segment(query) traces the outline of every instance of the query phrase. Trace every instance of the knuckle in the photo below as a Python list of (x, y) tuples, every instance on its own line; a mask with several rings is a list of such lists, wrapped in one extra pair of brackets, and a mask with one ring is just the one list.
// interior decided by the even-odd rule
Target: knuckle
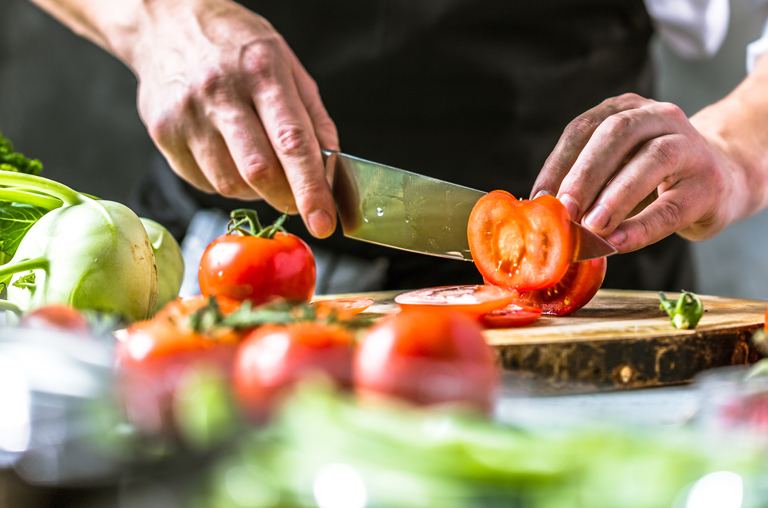
[(304, 128), (297, 125), (289, 125), (279, 127), (275, 136), (275, 148), (282, 154), (289, 157), (302, 157), (308, 155), (311, 150), (311, 138), (309, 132)]
[(204, 71), (196, 85), (198, 92), (203, 99), (214, 100), (231, 97), (233, 89), (229, 76), (220, 68), (210, 68)]
[(648, 143), (648, 155), (655, 163), (656, 167), (667, 167), (676, 165), (680, 158), (682, 151), (679, 143), (670, 137), (661, 137), (653, 140)]
[(274, 177), (275, 167), (263, 159), (255, 159), (246, 162), (245, 166), (241, 169), (241, 173), (245, 180), (257, 188), (261, 188), (270, 184)]
[(676, 230), (683, 217), (683, 205), (674, 201), (665, 201), (660, 203), (657, 210), (657, 215), (660, 229), (668, 230)]
[(604, 124), (606, 129), (611, 136), (622, 138), (627, 137), (632, 130), (636, 122), (634, 116), (626, 112), (620, 112), (612, 115), (605, 120)]
[(327, 185), (323, 179), (312, 179), (304, 182), (293, 190), (297, 202), (307, 201), (312, 199), (316, 196), (321, 195), (325, 189)]
[(671, 118), (677, 120), (687, 120), (687, 116), (680, 107), (672, 103), (666, 102), (661, 102), (656, 104), (656, 106), (661, 114), (665, 117)]
[(213, 186), (217, 193), (229, 198), (234, 198), (244, 194), (247, 188), (242, 182), (229, 178), (216, 178), (212, 183)]
[(595, 127), (595, 123), (588, 117), (584, 115), (581, 115), (575, 119), (566, 127), (565, 136), (569, 138), (584, 138), (590, 136)]
[(247, 73), (257, 81), (269, 81), (273, 79), (276, 74), (277, 65), (282, 58), (278, 39), (273, 37), (261, 40), (257, 43), (250, 45), (245, 52), (243, 57), (242, 64)]

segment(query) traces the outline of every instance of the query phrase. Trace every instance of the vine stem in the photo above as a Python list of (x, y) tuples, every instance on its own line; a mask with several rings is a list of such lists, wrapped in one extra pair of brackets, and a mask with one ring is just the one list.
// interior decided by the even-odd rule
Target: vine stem
[(5, 300), (0, 300), (0, 310), (4, 310), (13, 312), (20, 316), (22, 312), (19, 306), (9, 301)]

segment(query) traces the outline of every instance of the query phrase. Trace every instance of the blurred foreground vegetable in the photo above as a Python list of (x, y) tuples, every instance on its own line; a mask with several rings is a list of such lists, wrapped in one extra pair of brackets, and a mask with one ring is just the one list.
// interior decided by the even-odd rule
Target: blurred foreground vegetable
[(251, 434), (228, 459), (222, 461), (215, 470), (209, 489), (191, 502), (196, 507), (316, 506), (321, 507), (438, 507), (509, 506), (531, 508), (697, 508), (719, 507), (762, 508), (768, 506), (765, 453), (675, 430), (655, 434), (635, 433), (608, 427), (554, 432), (526, 432), (467, 415), (409, 410), (403, 408), (360, 406), (321, 388), (305, 387), (284, 409), (281, 419), (266, 431)]

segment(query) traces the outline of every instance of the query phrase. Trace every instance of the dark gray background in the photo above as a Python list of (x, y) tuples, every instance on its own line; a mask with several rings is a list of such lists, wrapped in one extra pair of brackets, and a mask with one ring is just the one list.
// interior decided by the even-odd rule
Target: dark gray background
[[(128, 69), (106, 52), (72, 33), (26, 0), (0, 0), (0, 128), (14, 143), (18, 150), (42, 160), (45, 166), (44, 175), (67, 184), (78, 190), (109, 199), (125, 202), (134, 181), (147, 168), (153, 147), (136, 110), (136, 78)], [(745, 76), (745, 44), (758, 37), (763, 17), (749, 8), (749, 0), (731, 0), (731, 26), (725, 45), (713, 59), (697, 62), (681, 60), (656, 41), (653, 48), (659, 67), (658, 98), (678, 103), (689, 115), (726, 94)], [(768, 216), (768, 211), (731, 228), (714, 239), (695, 245), (695, 257), (704, 293), (728, 296), (768, 298)]]

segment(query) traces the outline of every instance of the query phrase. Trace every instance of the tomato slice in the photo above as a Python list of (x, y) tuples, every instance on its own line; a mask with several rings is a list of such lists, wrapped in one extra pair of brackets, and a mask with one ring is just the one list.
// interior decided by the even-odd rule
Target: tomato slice
[(503, 308), (492, 311), (482, 316), (481, 323), (488, 328), (506, 328), (526, 326), (537, 321), (542, 314), (542, 310), (531, 306), (515, 304), (511, 304)]
[(507, 191), (493, 191), (478, 200), (471, 213), (468, 224), (468, 239), (471, 253), (478, 269), (485, 279), (492, 284), (522, 292), (554, 286), (566, 273), (573, 253), (574, 239), (571, 222), (567, 210), (555, 197), (546, 195), (532, 200), (518, 200)]
[(335, 299), (321, 300), (310, 303), (310, 307), (314, 307), (319, 318), (329, 317), (334, 312), (336, 317), (343, 320), (351, 317), (365, 310), (373, 304), (375, 300), (368, 298), (337, 298)]
[(395, 302), (404, 310), (436, 308), (456, 310), (473, 317), (478, 318), (489, 312), (506, 306), (516, 298), (516, 293), (496, 286), (488, 285), (456, 285), (421, 289), (401, 294), (395, 297)]
[(599, 289), (604, 279), (608, 261), (605, 257), (571, 264), (564, 277), (555, 285), (546, 289), (521, 293), (515, 303), (531, 305), (542, 309), (543, 314), (561, 316), (571, 314), (586, 305), (595, 295)]

